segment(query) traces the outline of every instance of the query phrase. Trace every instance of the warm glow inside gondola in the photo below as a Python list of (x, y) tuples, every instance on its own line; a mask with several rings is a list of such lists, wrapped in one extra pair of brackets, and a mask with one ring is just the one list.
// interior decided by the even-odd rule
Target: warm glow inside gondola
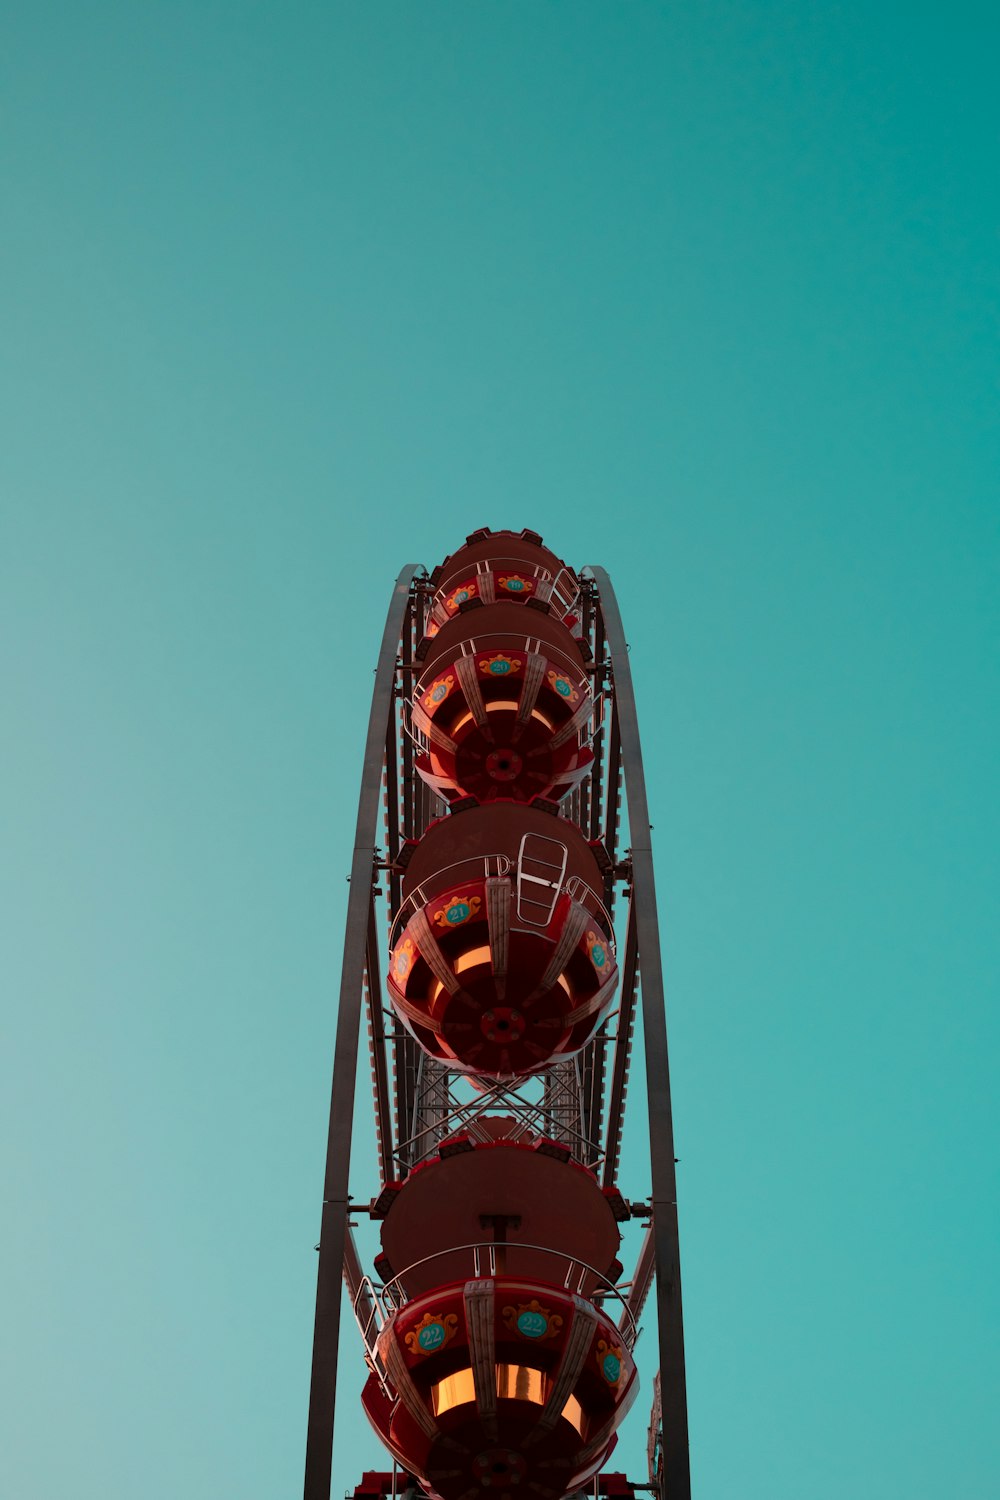
[[(499, 1364), (496, 1370), (496, 1389), (498, 1398), (520, 1400), (543, 1406), (548, 1398), (548, 1383), (542, 1371), (523, 1365)], [(475, 1401), (474, 1377), (470, 1366), (455, 1372), (431, 1388), (431, 1405), (434, 1416), (439, 1417), (452, 1409)], [(580, 1403), (575, 1396), (569, 1396), (560, 1414), (582, 1435), (583, 1427), (583, 1415)]]

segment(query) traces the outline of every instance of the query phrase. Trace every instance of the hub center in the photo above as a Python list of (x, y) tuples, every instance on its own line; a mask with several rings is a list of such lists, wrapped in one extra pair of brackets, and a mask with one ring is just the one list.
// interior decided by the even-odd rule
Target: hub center
[(526, 1026), (524, 1017), (518, 1010), (508, 1007), (496, 1007), (485, 1012), (480, 1020), (480, 1028), (487, 1040), (508, 1043), (517, 1042), (524, 1033)]
[(501, 782), (510, 782), (518, 776), (523, 767), (523, 760), (520, 754), (511, 748), (501, 748), (493, 751), (486, 758), (486, 772), (493, 780)]

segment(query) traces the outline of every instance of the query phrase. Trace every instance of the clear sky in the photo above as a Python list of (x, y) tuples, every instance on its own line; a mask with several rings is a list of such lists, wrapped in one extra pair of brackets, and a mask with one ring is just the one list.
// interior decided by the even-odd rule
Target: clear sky
[[(993, 1500), (999, 1491), (996, 1263), (998, 565), (998, 30), (996, 6), (983, 4), (434, 0), (430, 3), (15, 3), (5, 5), (0, 48), (0, 593), (3, 994), (0, 1489), (25, 1500), (284, 1500), (301, 1492), (315, 1263), (344, 897), (372, 671), (392, 579), (406, 560), (434, 563), (476, 526), (533, 526), (573, 563), (602, 562), (614, 576), (632, 645), (657, 841), (680, 1180), (693, 1470), (696, 1500)], [(380, 1458), (353, 1412), (343, 1424), (335, 1494)], [(642, 1478), (645, 1394), (615, 1462)], [(636, 1197), (648, 1186), (633, 1132), (622, 1183)]]

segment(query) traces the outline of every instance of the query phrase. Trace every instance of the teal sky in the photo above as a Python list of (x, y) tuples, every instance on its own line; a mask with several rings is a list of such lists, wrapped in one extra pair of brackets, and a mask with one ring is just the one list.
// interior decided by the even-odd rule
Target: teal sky
[[(0, 1489), (28, 1500), (275, 1500), (301, 1493), (319, 1205), (347, 872), (372, 671), (392, 579), (408, 559), (434, 564), (475, 526), (532, 526), (571, 561), (609, 567), (632, 645), (657, 842), (680, 1178), (693, 1472), (697, 1500), (992, 1500), (999, 1491), (996, 1268), (997, 846), (1000, 206), (997, 8), (984, 4), (436, 0), (429, 4), (46, 3), (6, 5), (0, 45), (0, 568), (4, 1231)], [(381, 1460), (354, 1412), (342, 1421), (334, 1494)], [(642, 1478), (646, 1393), (615, 1460)], [(636, 1197), (649, 1186), (634, 1127), (621, 1180)]]

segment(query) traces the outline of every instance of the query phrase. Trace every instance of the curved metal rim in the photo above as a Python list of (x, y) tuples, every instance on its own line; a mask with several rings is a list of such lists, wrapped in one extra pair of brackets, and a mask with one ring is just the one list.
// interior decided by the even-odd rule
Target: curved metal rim
[(634, 688), (621, 614), (608, 572), (597, 565), (583, 569), (596, 583), (605, 636), (610, 655), (628, 809), (633, 881), (632, 896), (636, 922), (647, 1083), (652, 1188), (652, 1232), (655, 1269), (663, 1420), (665, 1500), (690, 1500), (690, 1468), (675, 1164), (663, 978), (648, 807)]
[(333, 1071), (319, 1254), (304, 1488), (304, 1500), (329, 1500), (341, 1313), (341, 1287), (349, 1205), (348, 1191), (358, 1048), (374, 856), (378, 833), (384, 752), (395, 701), (397, 651), (407, 615), (413, 581), (422, 570), (419, 564), (409, 564), (399, 572), (390, 601), (377, 664), (364, 756), (350, 880)]

